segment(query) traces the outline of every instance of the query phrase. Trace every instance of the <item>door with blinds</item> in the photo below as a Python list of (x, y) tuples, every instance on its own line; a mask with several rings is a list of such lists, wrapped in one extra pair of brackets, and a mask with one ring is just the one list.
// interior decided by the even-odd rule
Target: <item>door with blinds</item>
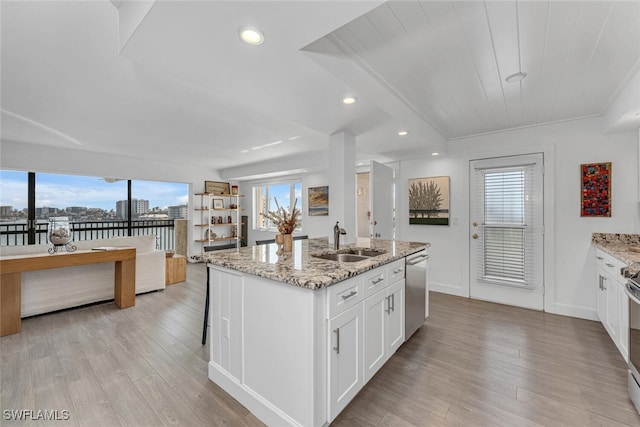
[(543, 154), (528, 155), (479, 160), (470, 162), (470, 221), (470, 297), (479, 299), (539, 310), (544, 310), (543, 236)]

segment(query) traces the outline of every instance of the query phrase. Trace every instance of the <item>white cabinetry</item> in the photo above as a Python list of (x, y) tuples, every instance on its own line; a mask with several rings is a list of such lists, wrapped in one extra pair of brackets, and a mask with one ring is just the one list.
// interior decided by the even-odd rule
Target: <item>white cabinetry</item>
[(329, 341), (331, 348), (329, 361), (330, 419), (334, 419), (359, 391), (364, 386), (362, 363), (363, 335), (363, 309), (362, 304), (358, 304), (329, 320), (329, 331), (332, 337)]
[(628, 362), (629, 317), (628, 308), (628, 298), (624, 290), (626, 279), (621, 273), (626, 264), (596, 247), (596, 268), (597, 314), (604, 327), (616, 345), (623, 357)]
[(311, 290), (219, 267), (210, 266), (210, 311), (211, 329), (209, 377), (238, 400), (268, 425), (290, 425), (321, 426), (328, 425), (358, 393), (366, 383), (404, 341), (404, 258), (322, 289)]
[(328, 330), (330, 334), (329, 343), (329, 419), (333, 420), (357, 393), (388, 360), (404, 341), (404, 258), (328, 288)]
[(375, 281), (377, 286), (384, 287), (377, 292), (364, 300), (365, 337), (364, 358), (364, 374), (365, 384), (378, 370), (397, 350), (404, 341), (404, 274), (399, 274), (400, 272), (404, 273), (404, 259), (390, 264), (385, 271), (365, 276), (365, 292)]

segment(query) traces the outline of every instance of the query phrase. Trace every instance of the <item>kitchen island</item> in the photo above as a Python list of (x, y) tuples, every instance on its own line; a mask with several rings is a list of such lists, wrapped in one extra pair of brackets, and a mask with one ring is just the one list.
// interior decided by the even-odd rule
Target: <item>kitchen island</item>
[(210, 295), (209, 316), (211, 327), (209, 378), (233, 396), (268, 425), (322, 426), (330, 423), (404, 341), (405, 257), (427, 249), (428, 243), (375, 240), (366, 249), (367, 258), (354, 262), (339, 262), (317, 257), (335, 253), (352, 253), (364, 248), (344, 248), (334, 252), (326, 239), (294, 240), (293, 252), (280, 255), (275, 244), (220, 251), (207, 254)]

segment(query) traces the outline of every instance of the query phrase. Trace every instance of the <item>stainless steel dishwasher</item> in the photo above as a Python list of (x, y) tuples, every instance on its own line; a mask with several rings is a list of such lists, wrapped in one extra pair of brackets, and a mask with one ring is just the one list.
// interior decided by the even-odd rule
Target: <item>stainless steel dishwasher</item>
[(428, 268), (429, 256), (426, 249), (406, 257), (405, 266), (406, 281), (405, 286), (405, 340), (410, 338), (424, 322), (428, 314)]

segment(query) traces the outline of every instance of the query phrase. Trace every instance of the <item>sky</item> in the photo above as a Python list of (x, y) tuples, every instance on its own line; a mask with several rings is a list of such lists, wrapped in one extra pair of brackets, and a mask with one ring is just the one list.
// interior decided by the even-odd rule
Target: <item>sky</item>
[[(92, 177), (69, 175), (36, 173), (36, 207), (45, 207), (65, 208), (71, 206), (82, 206), (92, 208), (100, 208), (108, 211), (116, 208), (116, 200), (127, 200), (127, 180), (112, 183), (108, 183), (99, 177)], [(183, 183), (173, 183), (133, 180), (132, 185), (132, 194), (133, 198), (149, 200), (149, 208), (159, 207), (164, 208), (171, 206), (188, 204), (188, 185)], [(21, 210), (27, 207), (27, 172), (0, 170), (0, 206), (13, 206), (14, 209)]]

